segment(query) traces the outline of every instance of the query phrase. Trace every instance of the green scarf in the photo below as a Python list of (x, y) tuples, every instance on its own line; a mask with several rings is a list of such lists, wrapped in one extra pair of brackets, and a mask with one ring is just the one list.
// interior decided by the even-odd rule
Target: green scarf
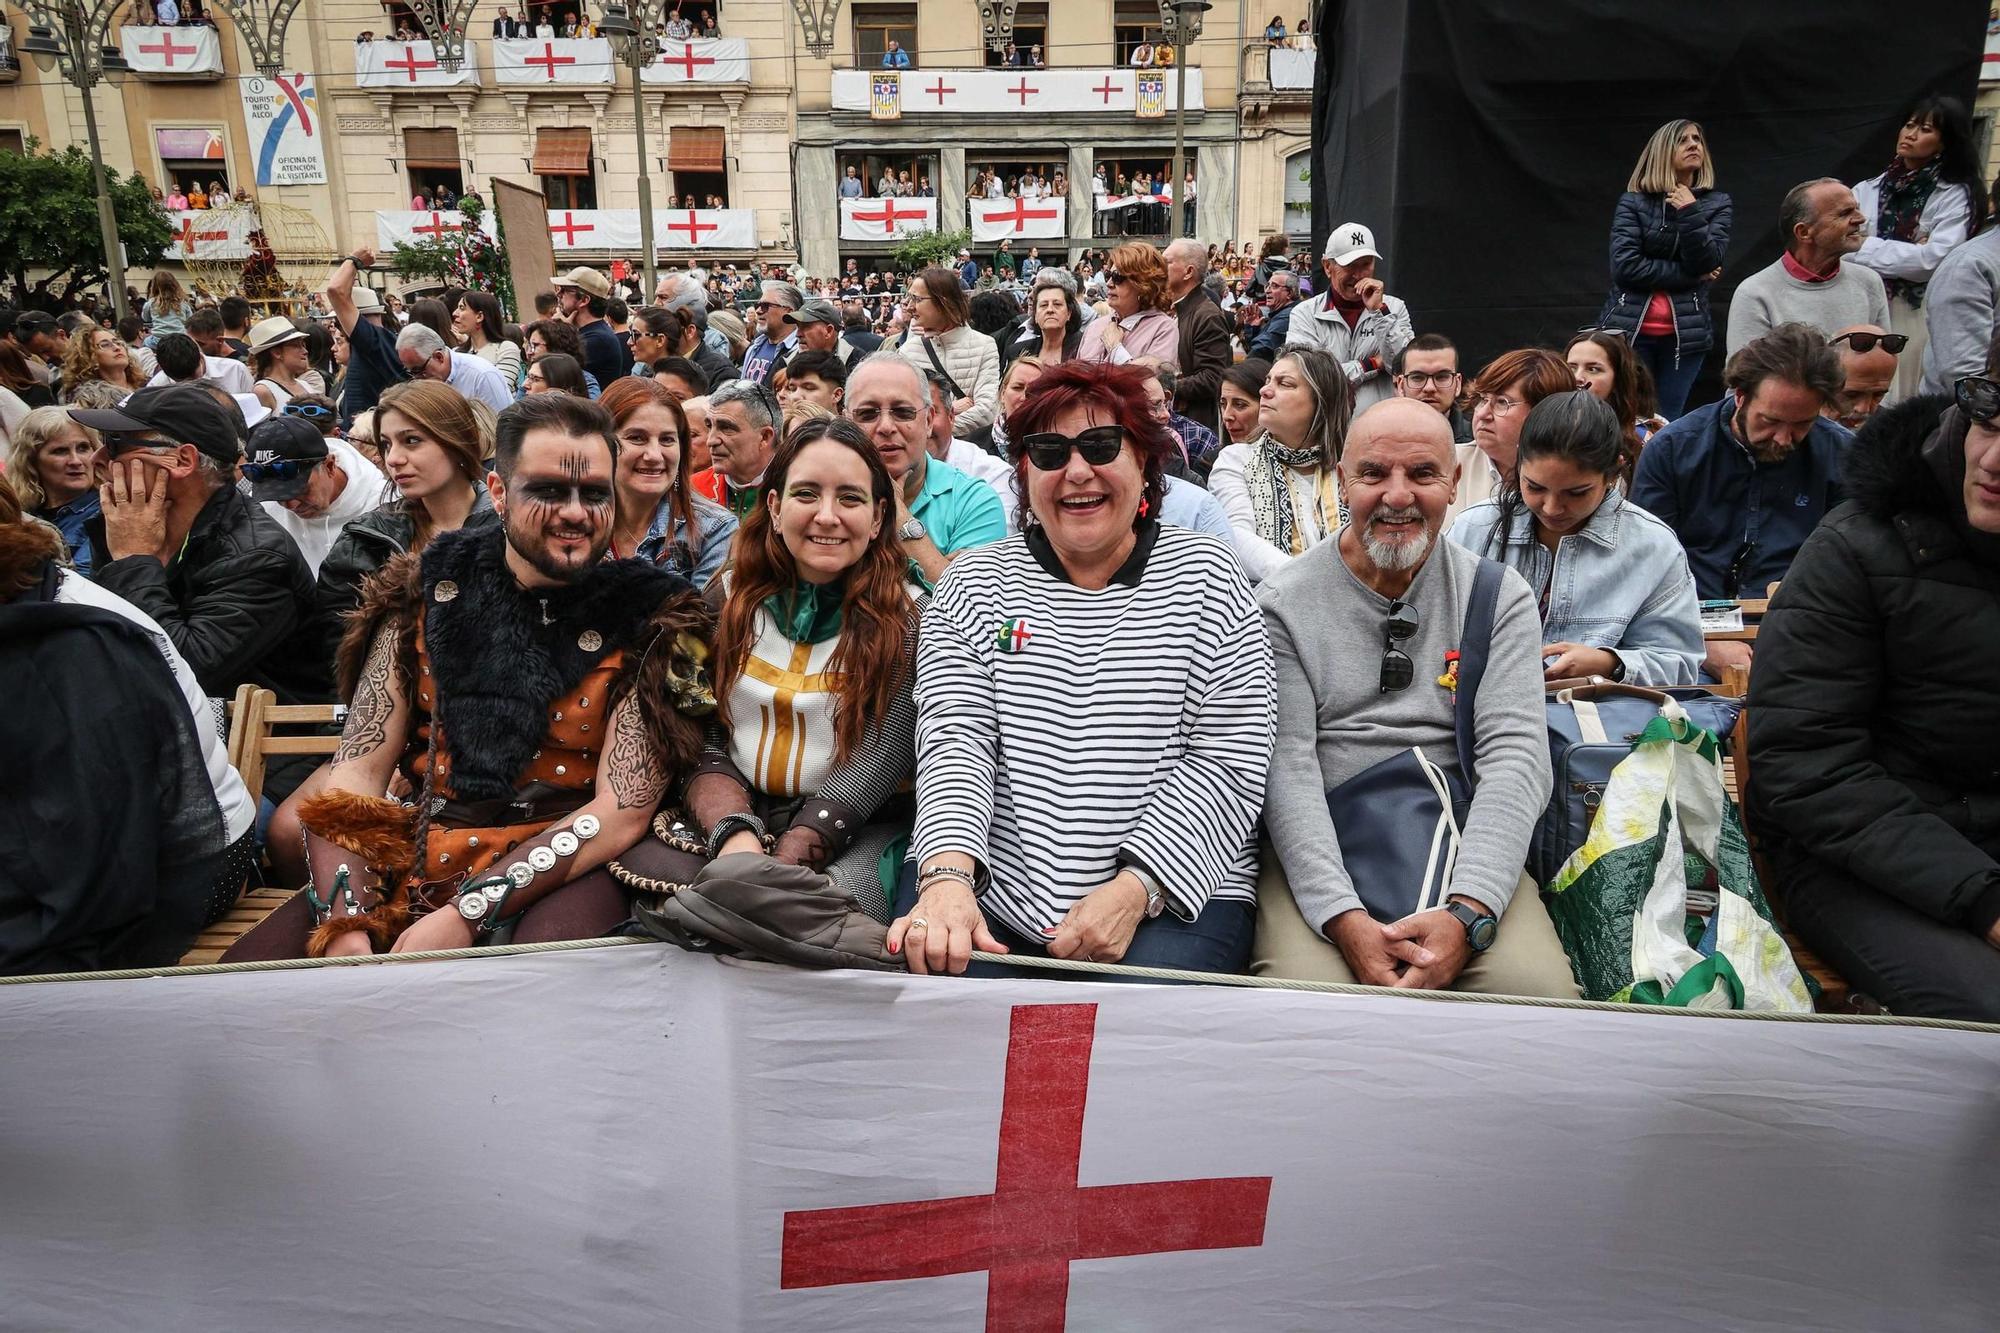
[(785, 637), (795, 643), (819, 644), (836, 637), (841, 630), (844, 581), (823, 585), (800, 580), (790, 591), (769, 596), (763, 604)]

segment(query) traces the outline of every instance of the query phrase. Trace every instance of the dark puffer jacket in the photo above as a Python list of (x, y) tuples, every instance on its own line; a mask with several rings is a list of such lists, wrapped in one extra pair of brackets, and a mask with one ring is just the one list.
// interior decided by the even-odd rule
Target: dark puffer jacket
[(1707, 351), (1715, 344), (1707, 275), (1721, 267), (1728, 246), (1734, 207), (1728, 194), (1713, 189), (1698, 192), (1692, 208), (1680, 210), (1669, 207), (1663, 195), (1628, 191), (1620, 197), (1614, 213), (1610, 240), (1611, 289), (1598, 324), (1636, 337), (1653, 292), (1665, 292), (1672, 298), (1678, 353), (1691, 355)]
[(1947, 491), (1932, 463), (1948, 430), (1965, 431), (1963, 417), (1940, 396), (1909, 401), (1875, 416), (1856, 438), (1844, 464), (1850, 500), (1829, 514), (1792, 563), (1757, 640), (1749, 714), (1753, 823), (1794, 892), (1810, 893), (1813, 864), (1834, 868), (1944, 923), (1983, 933), (2000, 915), (2000, 707), (1995, 706), (1995, 664), (2000, 655), (2000, 538), (1965, 530), (1962, 483)]
[[(394, 500), (346, 524), (319, 569), (313, 632), (326, 661), (332, 664), (344, 631), (348, 614), (361, 605), (363, 582), (395, 556), (409, 550), (415, 538), (415, 523), (402, 500)], [(479, 486), (464, 526), (473, 527), (500, 521), (486, 487)]]

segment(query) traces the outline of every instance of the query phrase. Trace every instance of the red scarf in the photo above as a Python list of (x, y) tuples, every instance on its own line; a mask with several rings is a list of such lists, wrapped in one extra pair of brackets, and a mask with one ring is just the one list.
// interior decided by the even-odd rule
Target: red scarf
[(1366, 310), (1366, 304), (1359, 300), (1350, 301), (1342, 297), (1336, 289), (1330, 287), (1327, 294), (1328, 307), (1341, 315), (1351, 330), (1357, 327), (1359, 319)]

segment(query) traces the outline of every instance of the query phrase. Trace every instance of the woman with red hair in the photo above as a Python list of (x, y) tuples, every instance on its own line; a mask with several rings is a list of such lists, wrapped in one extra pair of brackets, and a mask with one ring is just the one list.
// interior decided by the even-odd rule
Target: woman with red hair
[(917, 972), (967, 972), (971, 949), (1239, 973), (1248, 962), (1255, 906), (1256, 828), (1274, 736), (1274, 665), (1263, 622), (1232, 548), (1218, 538), (1158, 522), (1171, 434), (1148, 410), (1144, 369), (1074, 361), (1044, 372), (1008, 418), (1025, 532), (957, 556), (926, 611), (917, 679), (918, 813), (912, 851), (887, 944)]
[(1471, 385), (1470, 407), (1474, 438), (1472, 444), (1457, 446), (1459, 478), (1455, 497), (1445, 516), (1447, 525), (1461, 513), (1478, 504), (1498, 497), (1514, 479), (1519, 434), (1530, 410), (1543, 399), (1575, 389), (1577, 379), (1562, 356), (1546, 348), (1526, 348), (1505, 352), (1486, 365)]

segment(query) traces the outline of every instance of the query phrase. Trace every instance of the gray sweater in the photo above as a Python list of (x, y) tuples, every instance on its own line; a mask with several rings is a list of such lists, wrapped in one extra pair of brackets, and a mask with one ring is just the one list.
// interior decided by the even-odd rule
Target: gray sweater
[[(1414, 682), (1403, 691), (1380, 693), (1379, 680), (1389, 601), (1360, 582), (1341, 559), (1338, 540), (1323, 541), (1266, 579), (1259, 594), (1276, 662), (1278, 736), (1264, 800), (1266, 827), (1302, 914), (1316, 928), (1362, 904), (1344, 864), (1324, 792), (1400, 751), (1420, 745), (1430, 760), (1456, 774), (1452, 692), (1438, 684), (1447, 652), (1457, 649), (1479, 556), (1440, 537), (1403, 599), (1417, 609), (1419, 632), (1401, 645), (1416, 665)], [(1510, 900), (1526, 859), (1530, 835), (1548, 800), (1552, 781), (1543, 698), (1540, 623), (1528, 586), (1509, 569), (1500, 590), (1488, 666), (1475, 703), (1475, 756), (1480, 778), (1465, 828), (1451, 888), (1501, 914)]]
[(2000, 229), (1991, 229), (1958, 245), (1935, 270), (1924, 300), (1928, 339), (1923, 356), (1923, 393), (1947, 393), (1958, 378), (1984, 372), (1988, 347), (2000, 325)]
[(1781, 323), (1802, 322), (1829, 336), (1850, 325), (1869, 324), (1888, 329), (1890, 317), (1885, 288), (1877, 272), (1843, 258), (1838, 276), (1824, 283), (1811, 283), (1795, 278), (1785, 270), (1782, 259), (1742, 280), (1731, 301), (1725, 344), (1729, 355)]

